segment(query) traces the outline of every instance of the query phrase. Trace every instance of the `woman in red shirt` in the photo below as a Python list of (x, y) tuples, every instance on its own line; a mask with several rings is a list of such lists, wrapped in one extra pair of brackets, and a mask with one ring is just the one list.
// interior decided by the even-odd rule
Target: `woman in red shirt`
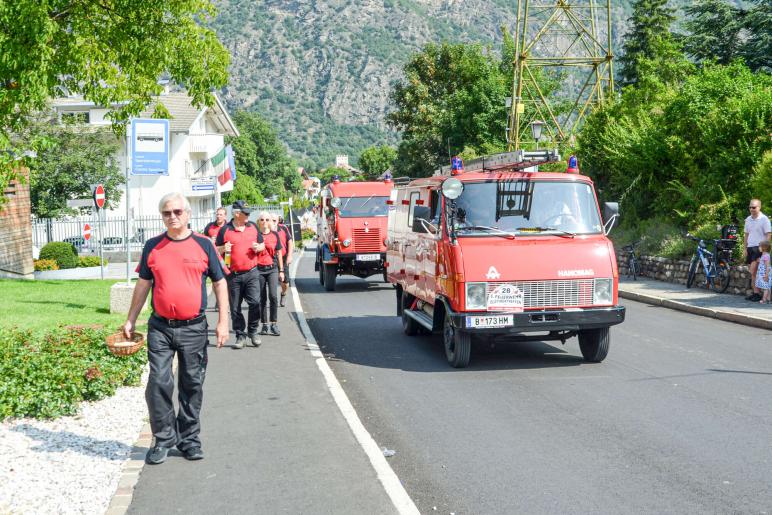
[(282, 246), (278, 233), (272, 230), (271, 215), (264, 211), (259, 214), (258, 224), (259, 231), (258, 242), (265, 244), (264, 249), (257, 254), (257, 267), (259, 275), (259, 288), (262, 293), (267, 286), (267, 294), (270, 304), (270, 314), (269, 318), (270, 328), (270, 334), (277, 336), (281, 334), (277, 326), (278, 310), (278, 285), (280, 280), (284, 281), (284, 264), (281, 250)]

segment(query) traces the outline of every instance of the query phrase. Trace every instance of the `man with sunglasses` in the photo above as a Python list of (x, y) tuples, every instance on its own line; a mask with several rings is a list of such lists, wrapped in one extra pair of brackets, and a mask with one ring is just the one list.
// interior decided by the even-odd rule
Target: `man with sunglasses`
[[(235, 350), (243, 348), (248, 338), (255, 348), (262, 344), (258, 333), (260, 318), (260, 285), (258, 271), (258, 255), (266, 246), (258, 239), (259, 233), (257, 226), (248, 220), (251, 210), (243, 200), (237, 200), (232, 206), (232, 220), (223, 226), (217, 236), (215, 244), (221, 253), (230, 253), (230, 262), (227, 279), (232, 324), (233, 330), (236, 334)], [(241, 309), (242, 300), (247, 301), (248, 315), (246, 322)]]
[(758, 267), (758, 261), (761, 256), (759, 247), (759, 243), (764, 240), (769, 240), (772, 235), (772, 228), (769, 218), (761, 212), (761, 201), (758, 199), (751, 199), (749, 206), (750, 215), (745, 219), (744, 232), (744, 253), (751, 275), (751, 284), (754, 292), (745, 299), (756, 302), (762, 299), (761, 293), (756, 284), (756, 274)]
[[(138, 268), (139, 278), (135, 287), (127, 320), (123, 326), (125, 337), (131, 338), (137, 318), (151, 288), (153, 313), (148, 323), (147, 348), (150, 371), (145, 394), (151, 427), (155, 441), (145, 458), (148, 464), (159, 464), (164, 462), (170, 449), (176, 446), (187, 460), (202, 460), (199, 417), (202, 403), (203, 385), (207, 363), (208, 327), (206, 317), (206, 277), (211, 278), (219, 306), (219, 317), (216, 329), (217, 348), (222, 347), (228, 336), (228, 309), (227, 288), (217, 252), (209, 239), (188, 229), (190, 206), (186, 198), (177, 192), (162, 196), (159, 206), (167, 232), (146, 241)], [(178, 389), (179, 409), (176, 417), (172, 398), (175, 389), (172, 365), (175, 352), (178, 360)]]

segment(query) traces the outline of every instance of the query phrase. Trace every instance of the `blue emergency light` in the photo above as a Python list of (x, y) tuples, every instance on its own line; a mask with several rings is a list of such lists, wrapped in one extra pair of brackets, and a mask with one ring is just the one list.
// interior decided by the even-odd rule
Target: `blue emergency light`
[(463, 162), (461, 158), (457, 156), (451, 157), (451, 174), (454, 175), (462, 173), (464, 171), (463, 166)]

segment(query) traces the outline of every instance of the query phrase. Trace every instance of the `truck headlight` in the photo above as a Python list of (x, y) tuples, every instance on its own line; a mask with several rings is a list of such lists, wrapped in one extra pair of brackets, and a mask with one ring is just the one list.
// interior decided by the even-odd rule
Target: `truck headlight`
[(351, 244), (351, 240), (349, 239), (345, 239), (342, 244), (343, 244), (344, 247), (349, 247)]
[(598, 305), (611, 305), (613, 301), (613, 279), (609, 278), (596, 278), (594, 284), (593, 304)]
[(487, 309), (487, 283), (482, 282), (480, 283), (466, 283), (466, 309)]

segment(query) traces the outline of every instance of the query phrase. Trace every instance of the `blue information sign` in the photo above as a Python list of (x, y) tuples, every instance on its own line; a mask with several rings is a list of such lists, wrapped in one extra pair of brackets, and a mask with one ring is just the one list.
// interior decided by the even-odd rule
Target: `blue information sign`
[(169, 171), (169, 120), (163, 119), (131, 119), (132, 161), (131, 171), (133, 175), (168, 175)]

